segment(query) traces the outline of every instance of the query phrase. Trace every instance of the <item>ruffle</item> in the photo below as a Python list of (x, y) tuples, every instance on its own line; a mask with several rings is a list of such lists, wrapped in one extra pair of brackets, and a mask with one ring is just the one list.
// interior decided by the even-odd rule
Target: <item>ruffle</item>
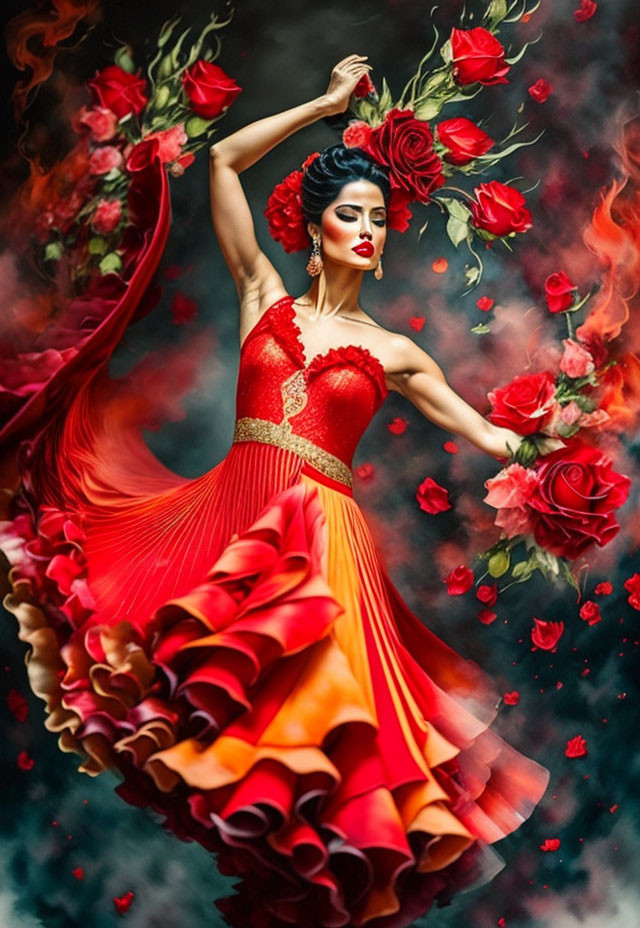
[[(405, 784), (390, 787), (377, 740), (379, 722), (332, 631), (343, 610), (326, 582), (323, 563), (325, 519), (316, 490), (302, 480), (274, 496), (247, 529), (232, 539), (200, 584), (156, 609), (149, 623), (90, 624), (90, 603), (70, 605), (83, 580), (82, 533), (63, 513), (46, 512), (47, 548), (26, 514), (13, 536), (12, 592), (4, 604), (18, 618), (21, 639), (32, 645), (28, 665), (31, 687), (48, 705), (47, 729), (59, 732), (60, 748), (87, 755), (79, 769), (93, 776), (108, 768), (119, 769), (125, 779), (118, 791), (129, 803), (150, 804), (165, 815), (171, 831), (219, 852), (219, 866), (269, 888), (247, 916), (242, 902), (220, 902), (235, 925), (394, 926), (408, 925), (407, 914), (418, 895), (443, 893), (474, 871), (461, 862), (477, 837), (452, 811), (450, 796), (434, 776), (410, 777)], [(458, 752), (435, 734), (430, 748), (450, 757)], [(23, 533), (38, 561), (26, 557), (16, 534)], [(30, 576), (24, 565), (37, 564)]]
[(294, 297), (287, 297), (278, 301), (267, 310), (272, 329), (278, 340), (300, 367), (306, 370), (308, 377), (332, 366), (339, 366), (346, 363), (363, 370), (379, 389), (382, 399), (388, 394), (384, 369), (380, 361), (364, 346), (352, 345), (340, 346), (330, 349), (326, 352), (317, 354), (307, 363), (301, 336), (301, 331), (295, 320)]

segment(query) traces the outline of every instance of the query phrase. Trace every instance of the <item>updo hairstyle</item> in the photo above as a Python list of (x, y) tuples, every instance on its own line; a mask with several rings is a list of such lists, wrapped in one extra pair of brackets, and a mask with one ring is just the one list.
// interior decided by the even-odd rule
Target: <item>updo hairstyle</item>
[(329, 204), (335, 200), (344, 186), (354, 181), (367, 180), (378, 186), (382, 193), (387, 208), (391, 193), (391, 187), (388, 174), (384, 168), (361, 149), (347, 147), (340, 142), (327, 148), (309, 164), (303, 173), (302, 188), (302, 206), (305, 222), (312, 222), (320, 225), (322, 214)]

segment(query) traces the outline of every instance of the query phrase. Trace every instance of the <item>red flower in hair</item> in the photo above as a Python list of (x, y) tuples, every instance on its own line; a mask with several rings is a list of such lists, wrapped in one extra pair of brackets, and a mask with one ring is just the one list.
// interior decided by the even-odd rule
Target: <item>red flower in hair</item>
[(305, 226), (302, 208), (302, 198), (301, 194), (303, 174), (302, 170), (295, 170), (276, 186), (270, 196), (264, 213), (267, 219), (270, 233), (275, 240), (281, 243), (286, 252), (290, 253), (307, 248), (309, 237)]

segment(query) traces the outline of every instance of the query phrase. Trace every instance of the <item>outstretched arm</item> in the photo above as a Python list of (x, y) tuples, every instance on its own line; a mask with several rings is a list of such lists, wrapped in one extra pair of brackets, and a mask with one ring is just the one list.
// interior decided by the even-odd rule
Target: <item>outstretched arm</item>
[(258, 246), (251, 212), (238, 176), (284, 139), (303, 127), (321, 118), (343, 112), (347, 107), (350, 95), (358, 81), (370, 69), (362, 55), (350, 55), (333, 68), (327, 92), (316, 99), (250, 124), (210, 147), (210, 199), (213, 224), (224, 257), (230, 269), (242, 301), (250, 292), (255, 296), (264, 297), (284, 289), (280, 278), (273, 266)]
[(398, 336), (395, 342), (397, 371), (391, 378), (396, 390), (406, 397), (429, 419), (444, 429), (466, 438), (482, 450), (496, 458), (509, 458), (510, 450), (515, 452), (522, 440), (522, 436), (512, 430), (496, 426), (486, 419), (464, 400), (449, 386), (441, 369), (433, 359), (410, 339), (403, 336)]

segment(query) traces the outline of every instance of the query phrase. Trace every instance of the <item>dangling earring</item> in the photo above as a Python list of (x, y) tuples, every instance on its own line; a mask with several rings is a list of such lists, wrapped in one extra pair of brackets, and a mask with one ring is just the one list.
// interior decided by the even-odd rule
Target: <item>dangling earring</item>
[(381, 259), (380, 259), (377, 266), (376, 267), (374, 272), (374, 276), (377, 280), (381, 280), (383, 276), (383, 270), (382, 263)]
[(320, 250), (320, 236), (314, 234), (313, 239), (313, 245), (310, 257), (306, 269), (310, 276), (315, 277), (321, 273), (323, 269), (323, 263)]

